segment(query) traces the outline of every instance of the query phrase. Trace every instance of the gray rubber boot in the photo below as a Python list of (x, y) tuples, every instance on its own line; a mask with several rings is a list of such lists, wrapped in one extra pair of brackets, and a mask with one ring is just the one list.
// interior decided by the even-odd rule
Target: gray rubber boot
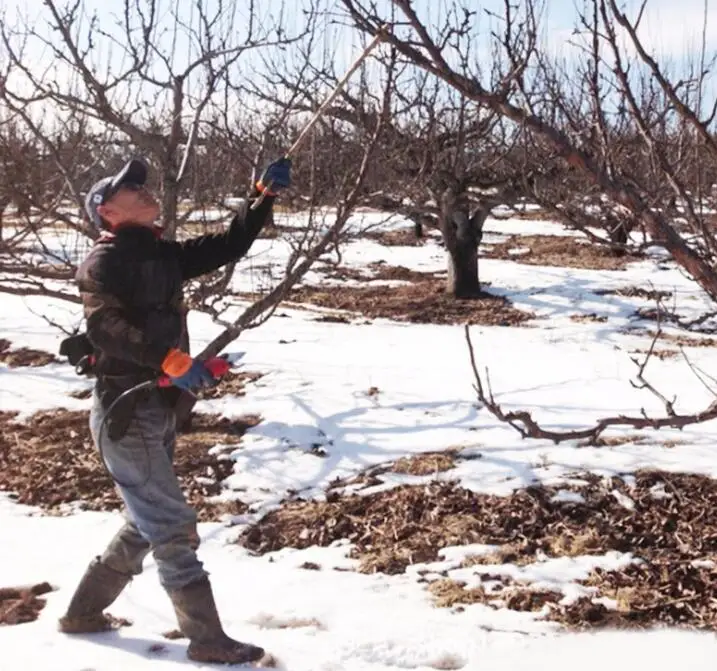
[(143, 570), (143, 563), (150, 551), (150, 543), (142, 537), (134, 523), (127, 521), (111, 540), (101, 557), (101, 562), (116, 571), (134, 576), (140, 575)]
[(167, 590), (175, 610), (180, 630), (190, 641), (186, 655), (193, 661), (207, 663), (242, 664), (260, 661), (265, 657), (265, 652), (261, 647), (237, 641), (231, 638), (224, 632), (218, 614), (210, 583), (207, 577), (176, 590)]
[(112, 604), (130, 581), (132, 576), (128, 574), (121, 573), (103, 564), (98, 557), (91, 562), (80, 581), (71, 600), (65, 615), (59, 619), (59, 630), (64, 633), (76, 634), (85, 633), (96, 633), (116, 628), (117, 622), (112, 616), (103, 613), (104, 609)]

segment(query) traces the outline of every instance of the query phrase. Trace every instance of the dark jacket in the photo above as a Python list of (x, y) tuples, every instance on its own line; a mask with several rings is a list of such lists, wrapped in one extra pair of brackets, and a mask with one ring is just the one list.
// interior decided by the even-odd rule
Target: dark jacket
[(87, 335), (94, 349), (99, 391), (109, 386), (118, 391), (161, 375), (161, 364), (170, 349), (180, 347), (184, 335), (185, 311), (182, 286), (184, 282), (215, 270), (245, 255), (261, 230), (270, 212), (274, 198), (268, 196), (256, 210), (246, 209), (235, 216), (226, 232), (201, 236), (181, 242), (160, 240), (151, 229), (138, 226), (124, 227), (96, 244), (81, 265), (76, 275), (87, 324)]

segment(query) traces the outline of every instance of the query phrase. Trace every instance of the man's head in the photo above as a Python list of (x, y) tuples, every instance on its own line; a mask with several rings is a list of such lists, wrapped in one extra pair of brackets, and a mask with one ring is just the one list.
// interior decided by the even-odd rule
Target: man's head
[(101, 179), (90, 188), (85, 200), (85, 209), (90, 219), (97, 228), (112, 230), (125, 225), (152, 226), (159, 214), (159, 206), (156, 200), (145, 187), (147, 175), (147, 166), (142, 160), (132, 159), (115, 175)]

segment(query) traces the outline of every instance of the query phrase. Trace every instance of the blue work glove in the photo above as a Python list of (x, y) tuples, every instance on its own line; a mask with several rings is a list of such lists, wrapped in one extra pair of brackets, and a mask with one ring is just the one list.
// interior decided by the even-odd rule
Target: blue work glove
[(278, 190), (289, 187), (291, 183), (291, 159), (285, 158), (280, 158), (267, 166), (256, 186), (258, 190), (262, 193), (266, 191), (266, 195), (276, 195)]
[(171, 349), (162, 363), (162, 369), (172, 385), (188, 391), (213, 386), (217, 380), (211, 369), (202, 361), (194, 359), (187, 354), (176, 349)]

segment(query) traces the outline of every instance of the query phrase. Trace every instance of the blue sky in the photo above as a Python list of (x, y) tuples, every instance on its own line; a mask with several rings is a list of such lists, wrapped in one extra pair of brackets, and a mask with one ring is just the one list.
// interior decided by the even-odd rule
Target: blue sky
[[(646, 47), (660, 57), (676, 62), (697, 54), (704, 24), (705, 0), (648, 0), (646, 16), (639, 32)], [(583, 0), (546, 0), (546, 12), (542, 26), (542, 36), (550, 51), (557, 55), (568, 55), (577, 51), (569, 45), (578, 39), (573, 34), (578, 7), (583, 8)], [(339, 74), (345, 69), (359, 51), (366, 38), (352, 30), (324, 24), (323, 47), (329, 52)], [(254, 4), (265, 21), (271, 22), (283, 11), (290, 22), (301, 23), (302, 0), (264, 0)], [(103, 28), (114, 33), (113, 23), (125, 4), (120, 0), (83, 0), (88, 12), (96, 10)], [(0, 0), (0, 7), (5, 7), (10, 23), (17, 6), (41, 31), (43, 25), (42, 14), (48, 12), (41, 0), (26, 0), (22, 5), (16, 0)], [(491, 28), (491, 20), (483, 9), (502, 14), (503, 0), (464, 0), (479, 11), (475, 28), (481, 39)], [(453, 3), (448, 0), (414, 0), (414, 5), (421, 18), (437, 21)], [(706, 33), (709, 51), (717, 51), (717, 0), (709, 0), (707, 4), (708, 14)], [(248, 18), (246, 14), (247, 0), (238, 0), (236, 12), (226, 26), (227, 34), (241, 35), (246, 28)], [(95, 39), (98, 61), (112, 60), (115, 68), (119, 57), (119, 48), (111, 46), (108, 40)], [(34, 45), (27, 53), (27, 60), (39, 71), (52, 63), (47, 52)], [(254, 55), (243, 61), (249, 73), (256, 78), (261, 75), (261, 67)], [(180, 0), (179, 5), (187, 19), (191, 16), (196, 1)], [(333, 6), (335, 17), (343, 12), (341, 4), (335, 0), (318, 0), (326, 6)], [(634, 15), (639, 5), (639, 0), (622, 0), (628, 12)], [(188, 57), (188, 48), (180, 46), (176, 49), (178, 65)], [(379, 6), (390, 19), (390, 0), (378, 0)], [(176, 0), (157, 0), (164, 10), (177, 6)], [(164, 51), (170, 43), (169, 32), (163, 39)], [(58, 82), (62, 81), (63, 73), (57, 70), (53, 75)], [(153, 106), (161, 105), (160, 100), (150, 99)], [(479, 53), (489, 54), (488, 50), (479, 48)], [(205, 0), (211, 5), (219, 0)], [(58, 4), (65, 4), (67, 0), (58, 0)]]
[[(642, 34), (652, 46), (671, 54), (681, 52), (690, 40), (698, 37), (702, 29), (705, 0), (648, 0), (645, 25)], [(583, 0), (547, 0), (547, 10), (545, 28), (557, 35), (565, 34), (572, 29), (577, 7), (583, 6)], [(276, 16), (281, 9), (290, 16), (297, 16), (303, 0), (263, 0), (254, 6), (267, 17)], [(85, 0), (84, 4), (89, 9), (96, 9), (102, 18), (121, 12), (124, 3), (119, 0)], [(3, 0), (2, 5), (7, 8), (12, 16), (17, 6), (23, 7), (29, 15), (39, 16), (44, 10), (42, 0)], [(454, 4), (448, 0), (414, 0), (414, 5), (421, 16), (435, 16), (443, 11), (444, 6)], [(708, 0), (708, 37), (712, 46), (717, 48), (717, 0)], [(504, 0), (470, 0), (464, 3), (476, 9), (501, 12)], [(236, 23), (239, 29), (246, 20), (246, 0), (239, 0)], [(622, 5), (634, 12), (639, 5), (639, 0), (623, 0)], [(179, 5), (184, 7), (183, 12), (189, 12), (196, 2), (187, 0)], [(390, 6), (389, 0), (378, 0), (379, 7), (386, 8)], [(159, 1), (162, 6), (174, 6), (175, 2)], [(327, 4), (335, 4), (340, 9), (340, 4), (330, 0), (326, 0)], [(58, 4), (63, 4), (63, 0), (58, 0)]]
[[(702, 30), (705, 0), (648, 0), (645, 21), (640, 35), (650, 47), (663, 55), (680, 56), (695, 48)], [(547, 10), (543, 27), (550, 43), (558, 49), (569, 37), (575, 22), (576, 8), (583, 6), (583, 0), (547, 0)], [(288, 17), (298, 20), (303, 0), (264, 0), (254, 5), (266, 18), (275, 17), (282, 9)], [(85, 0), (84, 4), (88, 10), (96, 10), (105, 26), (109, 25), (113, 14), (121, 13), (124, 3), (119, 0)], [(1, 5), (6, 8), (11, 19), (18, 6), (31, 17), (39, 17), (46, 11), (41, 0), (2, 0)], [(449, 0), (414, 0), (414, 6), (422, 17), (435, 17), (443, 13), (445, 7), (454, 4)], [(483, 10), (502, 12), (503, 0), (470, 0), (466, 3), (479, 11), (479, 24), (481, 32), (489, 27)], [(708, 0), (707, 41), (713, 49), (717, 48), (717, 0)], [(246, 25), (246, 0), (239, 0), (235, 23), (239, 31)], [(346, 32), (342, 32), (339, 46), (358, 48), (359, 40)], [(623, 0), (623, 5), (634, 13), (639, 5), (639, 0)], [(379, 0), (379, 5), (390, 17), (390, 0)], [(191, 12), (195, 1), (180, 3), (185, 14)], [(159, 0), (159, 4), (168, 7), (176, 5), (174, 1)], [(330, 0), (321, 0), (328, 5), (334, 4), (340, 12), (340, 3)]]

